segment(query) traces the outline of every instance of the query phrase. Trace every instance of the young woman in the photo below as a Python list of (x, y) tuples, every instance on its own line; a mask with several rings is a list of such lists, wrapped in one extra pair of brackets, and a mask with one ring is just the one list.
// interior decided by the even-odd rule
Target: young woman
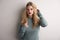
[(22, 15), (20, 24), (18, 28), (18, 36), (19, 40), (39, 40), (38, 33), (39, 28), (40, 26), (45, 27), (47, 26), (47, 22), (46, 21), (43, 17), (39, 10), (37, 9), (36, 5), (31, 2), (28, 2), (25, 9), (23, 14)]

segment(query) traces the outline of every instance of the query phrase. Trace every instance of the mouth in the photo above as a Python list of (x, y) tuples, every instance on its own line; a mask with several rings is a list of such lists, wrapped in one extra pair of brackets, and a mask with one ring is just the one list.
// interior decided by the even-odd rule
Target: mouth
[(31, 14), (30, 12), (29, 14)]

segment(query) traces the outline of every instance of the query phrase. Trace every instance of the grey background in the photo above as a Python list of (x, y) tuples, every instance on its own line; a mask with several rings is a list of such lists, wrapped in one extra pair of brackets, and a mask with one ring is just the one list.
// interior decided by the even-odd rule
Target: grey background
[(33, 2), (37, 5), (38, 9), (40, 9), (40, 10), (44, 17), (47, 21), (48, 22), (48, 26), (44, 28), (42, 26), (39, 31), (39, 36), (40, 40), (60, 40), (60, 17), (59, 19), (60, 15), (60, 0), (0, 0), (0, 40), (17, 40), (16, 35), (16, 31), (18, 30), (16, 30), (19, 19), (20, 15), (22, 11), (22, 10), (25, 6), (28, 1), (32, 1)]

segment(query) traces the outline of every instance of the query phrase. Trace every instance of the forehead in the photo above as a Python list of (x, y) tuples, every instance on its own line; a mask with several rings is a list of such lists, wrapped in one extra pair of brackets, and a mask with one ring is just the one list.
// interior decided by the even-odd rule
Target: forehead
[(31, 6), (27, 6), (27, 9), (34, 8)]

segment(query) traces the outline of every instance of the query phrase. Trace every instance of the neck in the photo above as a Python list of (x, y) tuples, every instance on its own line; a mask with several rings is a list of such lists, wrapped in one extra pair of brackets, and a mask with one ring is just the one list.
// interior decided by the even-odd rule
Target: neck
[(32, 18), (32, 14), (31, 16), (28, 17), (31, 18)]

